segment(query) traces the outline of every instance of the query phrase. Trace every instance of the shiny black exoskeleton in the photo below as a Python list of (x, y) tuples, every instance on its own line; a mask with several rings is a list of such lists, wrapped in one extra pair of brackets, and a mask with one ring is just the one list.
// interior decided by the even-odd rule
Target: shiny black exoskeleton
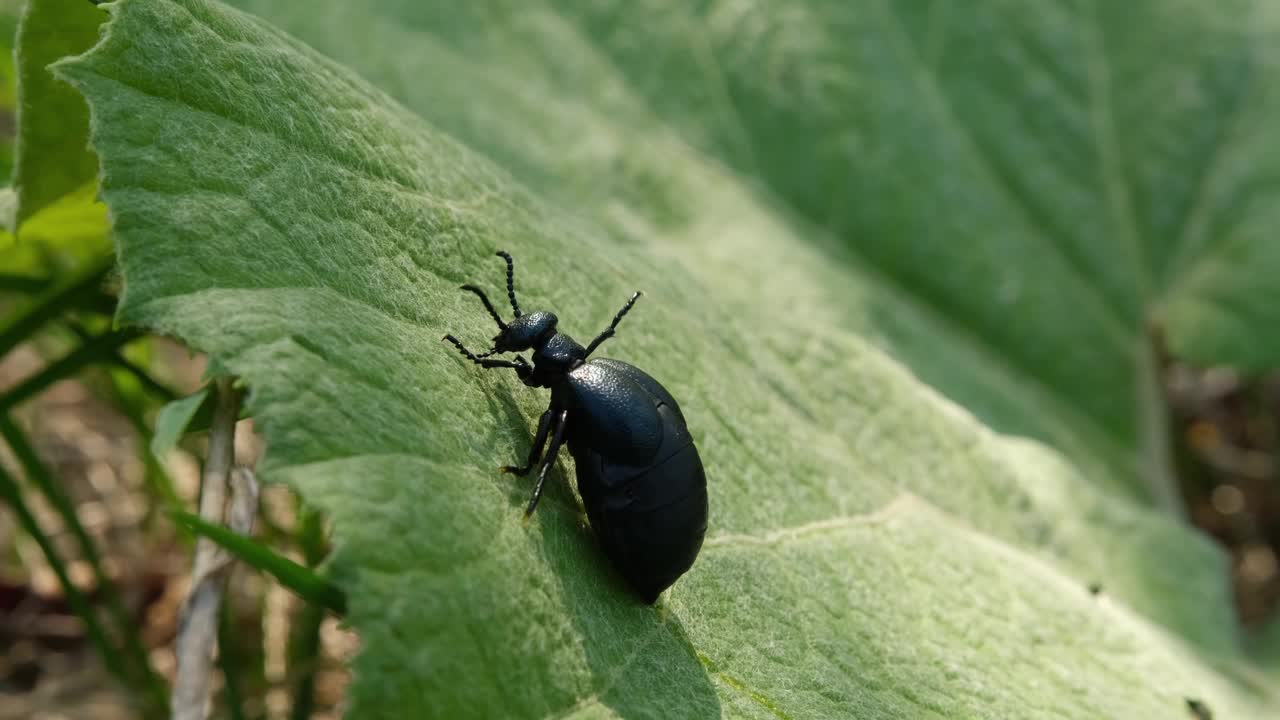
[[(548, 471), (565, 441), (575, 461), (579, 489), (591, 525), (609, 559), (646, 602), (653, 603), (662, 592), (691, 567), (701, 547), (706, 527), (708, 505), (704, 469), (678, 404), (656, 380), (632, 365), (608, 358), (587, 359), (613, 333), (641, 293), (634, 293), (609, 326), (585, 348), (556, 329), (557, 317), (549, 312), (521, 313), (514, 294), (512, 257), (499, 251), (507, 266), (507, 289), (515, 320), (505, 323), (482, 290), (470, 284), (461, 288), (476, 294), (500, 328), (492, 349), (477, 356), (451, 335), (444, 336), (467, 358), (485, 368), (513, 368), (525, 385), (551, 389), (550, 407), (542, 414), (526, 464), (501, 470), (525, 476), (538, 461), (547, 439), (551, 437), (525, 517), (538, 505)], [(493, 359), (493, 355), (532, 349), (533, 366), (518, 354), (513, 361)]]

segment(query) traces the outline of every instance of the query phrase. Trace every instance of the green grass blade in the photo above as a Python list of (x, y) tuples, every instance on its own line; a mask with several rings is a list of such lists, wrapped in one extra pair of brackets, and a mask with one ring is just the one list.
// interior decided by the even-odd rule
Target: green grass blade
[(0, 398), (0, 412), (4, 412), (37, 394), (53, 383), (72, 375), (91, 363), (111, 358), (116, 349), (139, 337), (141, 333), (134, 329), (106, 332), (82, 344), (69, 354), (49, 365), (39, 372), (16, 385)]
[(297, 683), (290, 717), (294, 720), (306, 720), (311, 717), (315, 704), (315, 690), (317, 670), (319, 666), (320, 638), (320, 630), (324, 615), (324, 609), (309, 603), (303, 607), (295, 621), (289, 644), (289, 674)]
[(36, 294), (47, 290), (52, 281), (47, 278), (34, 276), (18, 273), (7, 273), (0, 273), (0, 291), (23, 294)]
[[(144, 387), (157, 397), (165, 402), (172, 402), (180, 397), (178, 393), (162, 383), (153, 378), (147, 370), (124, 356), (120, 351), (116, 350), (110, 359), (110, 363), (129, 373)], [(93, 336), (92, 332), (81, 323), (70, 320), (66, 322), (70, 330), (79, 337), (82, 342), (90, 341)], [(118, 382), (112, 381), (113, 389), (117, 394), (123, 391)]]
[(40, 491), (62, 519), (64, 525), (74, 536), (81, 549), (81, 554), (90, 567), (104, 599), (108, 614), (115, 625), (132, 669), (129, 674), (138, 687), (156, 707), (167, 707), (167, 692), (162, 681), (152, 668), (138, 628), (127, 612), (118, 590), (105, 571), (101, 556), (95, 542), (81, 523), (71, 500), (41, 460), (29, 440), (8, 415), (0, 415), (0, 433), (21, 465), (29, 481)]
[(115, 408), (121, 410), (138, 435), (137, 451), (143, 462), (143, 483), (156, 502), (146, 509), (148, 518), (155, 515), (155, 504), (168, 506), (178, 502), (178, 492), (163, 464), (146, 450), (150, 443), (151, 430), (145, 417), (146, 407), (141, 398), (134, 397), (121, 386), (114, 376), (110, 379)]
[(217, 661), (224, 678), (223, 695), (228, 717), (232, 720), (247, 720), (244, 710), (245, 692), (241, 678), (241, 643), (235, 627), (234, 604), (228, 596), (223, 603), (219, 611), (218, 640), (218, 654)]
[(309, 602), (321, 606), (339, 615), (346, 614), (346, 597), (340, 588), (306, 567), (278, 554), (254, 540), (242, 536), (222, 526), (212, 524), (193, 514), (175, 509), (171, 514), (177, 524), (212, 540), (243, 562), (274, 577), (279, 583)]
[(87, 298), (93, 298), (99, 294), (99, 288), (114, 264), (114, 257), (106, 256), (88, 264), (79, 272), (37, 298), (25, 308), (14, 315), (0, 330), (0, 356), (7, 354), (13, 347), (25, 340), (46, 323), (59, 316), (69, 308), (77, 306)]
[(127, 372), (138, 380), (143, 387), (163, 402), (172, 402), (180, 397), (179, 393), (158, 381), (153, 377), (142, 367), (126, 358), (117, 350), (111, 361), (114, 365)]
[(60, 583), (67, 603), (84, 624), (88, 637), (99, 653), (105, 667), (127, 686), (131, 685), (129, 674), (122, 664), (118, 662), (117, 651), (88, 599), (70, 579), (66, 563), (49, 536), (42, 530), (30, 508), (26, 505), (18, 485), (0, 465), (0, 500), (12, 510), (21, 526), (40, 548)]
[[(320, 649), (320, 631), (324, 616), (320, 608), (312, 603), (303, 608), (293, 626), (288, 649), (289, 675), (295, 678), (297, 683), (291, 713), (292, 720), (306, 720), (311, 717), (314, 706), (315, 683)], [(328, 551), (323, 520), (320, 513), (299, 501), (298, 506), (299, 518), (297, 532), (298, 540), (308, 567), (313, 568), (323, 561)]]
[[(139, 391), (126, 387), (114, 373), (108, 373), (109, 390), (114, 407), (122, 411), (140, 437), (140, 448), (149, 446), (152, 432), (146, 417), (150, 405), (145, 397), (141, 396)], [(141, 451), (138, 453), (144, 462), (144, 485), (155, 501), (148, 506), (148, 519), (152, 518), (157, 505), (168, 506), (176, 504), (179, 500), (173, 481), (160, 461), (149, 452)], [(184, 541), (189, 536), (183, 536)]]
[[(112, 404), (123, 412), (142, 440), (144, 446), (150, 445), (151, 429), (145, 416), (151, 406), (140, 391), (145, 390), (165, 402), (171, 402), (178, 397), (177, 393), (151, 377), (147, 371), (128, 359), (117, 349), (113, 353), (109, 361), (138, 381), (140, 389), (131, 387), (115, 372), (107, 372), (107, 391), (110, 395)], [(160, 462), (150, 453), (142, 452), (145, 465), (144, 479), (145, 486), (153, 498), (163, 505), (175, 505), (178, 499), (172, 480)], [(84, 342), (92, 339), (92, 333), (79, 322), (69, 321), (66, 326)], [(148, 506), (147, 519), (152, 518), (155, 507), (154, 503)]]

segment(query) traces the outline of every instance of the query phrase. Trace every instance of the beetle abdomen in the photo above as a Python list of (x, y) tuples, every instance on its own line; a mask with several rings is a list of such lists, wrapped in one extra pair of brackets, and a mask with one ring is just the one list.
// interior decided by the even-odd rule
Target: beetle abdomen
[[(622, 468), (579, 461), (579, 487), (593, 530), (610, 561), (648, 604), (654, 602), (658, 595), (691, 567), (700, 550), (706, 530), (708, 505), (704, 470), (695, 446), (689, 442), (661, 462), (618, 484), (616, 475)], [(615, 475), (613, 483), (605, 482), (601, 475)]]
[(648, 604), (693, 565), (705, 535), (708, 505), (704, 469), (682, 414), (665, 388), (641, 370), (621, 362), (599, 358), (573, 369), (561, 391), (572, 412), (566, 439), (575, 460), (578, 485), (593, 530), (610, 561)]

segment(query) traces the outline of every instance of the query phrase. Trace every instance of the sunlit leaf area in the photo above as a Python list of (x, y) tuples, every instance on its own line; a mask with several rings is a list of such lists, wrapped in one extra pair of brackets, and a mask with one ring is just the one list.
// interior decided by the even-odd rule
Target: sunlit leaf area
[(0, 720), (35, 718), (598, 718), (1253, 719), (1280, 718), (1280, 2), (1276, 0), (973, 0), (546, 0), (540, 1), (5, 0), (0, 9), (0, 359)]

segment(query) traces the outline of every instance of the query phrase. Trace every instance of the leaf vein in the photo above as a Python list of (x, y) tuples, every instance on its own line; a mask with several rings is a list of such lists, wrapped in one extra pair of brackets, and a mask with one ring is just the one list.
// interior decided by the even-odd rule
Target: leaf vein
[(1079, 259), (1066, 250), (1072, 244), (1064, 238), (1059, 224), (1055, 222), (1032, 201), (1030, 195), (1022, 190), (1009, 171), (997, 159), (996, 153), (985, 146), (975, 131), (965, 123), (963, 115), (956, 111), (954, 100), (946, 93), (944, 84), (937, 79), (936, 70), (927, 64), (903, 27), (892, 2), (881, 4), (885, 16), (904, 50), (903, 54), (915, 69), (915, 77), (939, 128), (950, 133), (966, 149), (974, 167), (988, 180), (988, 184), (1001, 193), (1009, 202), (1009, 207), (1018, 212), (1030, 237), (1040, 240), (1039, 244), (1060, 258), (1077, 286), (1086, 291), (1083, 297), (1101, 321), (1113, 341), (1119, 346), (1126, 343), (1131, 329), (1120, 306), (1108, 298), (1101, 285), (1093, 281)]
[(1202, 233), (1218, 187), (1217, 180), (1226, 157), (1230, 154), (1239, 124), (1255, 94), (1258, 73), (1256, 51), (1252, 44), (1246, 43), (1242, 51), (1247, 61), (1233, 92), (1224, 99), (1222, 118), (1216, 126), (1209, 154), (1197, 167), (1193, 179), (1192, 199), (1186, 204), (1176, 237), (1170, 251), (1171, 257), (1162, 290), (1162, 302), (1166, 304), (1176, 298), (1177, 292), (1190, 288), (1190, 280), (1204, 260), (1221, 252), (1232, 235), (1228, 232), (1219, 232), (1209, 237), (1197, 251), (1195, 247)]
[(722, 547), (769, 546), (792, 541), (808, 539), (857, 527), (880, 524), (899, 516), (911, 509), (923, 506), (924, 502), (912, 493), (903, 492), (878, 509), (865, 514), (837, 516), (794, 526), (781, 528), (758, 534), (728, 533), (713, 537), (704, 542), (703, 550)]
[(1087, 8), (1082, 14), (1088, 15), (1080, 24), (1085, 36), (1086, 55), (1083, 59), (1087, 78), (1095, 145), (1100, 165), (1099, 169), (1109, 206), (1109, 217), (1114, 235), (1129, 248), (1133, 262), (1134, 277), (1137, 282), (1139, 299), (1144, 304), (1150, 299), (1151, 281), (1145, 249), (1137, 228), (1132, 195), (1132, 185), (1126, 174), (1124, 152), (1118, 141), (1115, 114), (1112, 102), (1113, 93), (1106, 46), (1096, 0), (1086, 0)]

